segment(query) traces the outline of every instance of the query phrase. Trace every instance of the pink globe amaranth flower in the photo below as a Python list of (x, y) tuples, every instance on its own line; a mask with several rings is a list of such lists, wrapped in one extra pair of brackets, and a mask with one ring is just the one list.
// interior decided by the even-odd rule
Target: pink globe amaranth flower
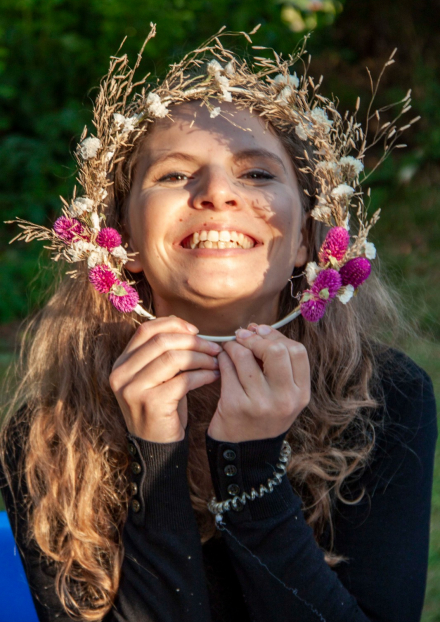
[(356, 289), (368, 278), (371, 272), (371, 264), (369, 260), (363, 257), (357, 257), (348, 261), (340, 270), (340, 274), (343, 286), (351, 285)]
[(331, 256), (339, 262), (343, 258), (348, 248), (350, 239), (348, 231), (343, 227), (335, 227), (329, 230), (319, 252), (319, 258), (322, 263), (325, 264), (329, 261)]
[(121, 290), (120, 288), (124, 289), (126, 293), (122, 295), (118, 295), (112, 292), (109, 295), (109, 300), (117, 310), (124, 313), (128, 313), (134, 310), (137, 305), (139, 301), (139, 295), (137, 291), (131, 286), (126, 282), (119, 282), (115, 285), (118, 287), (118, 294)]
[(312, 298), (305, 301), (300, 304), (301, 314), (307, 321), (312, 322), (317, 322), (324, 316), (326, 308), (326, 301), (319, 298)]
[(119, 283), (119, 281), (112, 271), (108, 266), (104, 265), (98, 265), (89, 270), (89, 280), (97, 291), (102, 294), (109, 293), (113, 285)]
[(70, 243), (74, 238), (87, 237), (82, 235), (84, 232), (84, 227), (78, 220), (64, 216), (60, 216), (54, 223), (53, 228), (58, 237), (59, 237), (65, 242)]
[[(332, 300), (336, 295), (342, 284), (342, 280), (338, 271), (334, 269), (326, 269), (319, 272), (312, 286), (311, 291), (317, 296), (326, 300)], [(322, 293), (320, 297), (320, 292)]]
[(105, 248), (109, 251), (111, 251), (115, 248), (120, 245), (122, 240), (121, 236), (117, 230), (107, 227), (100, 230), (97, 236), (96, 241), (99, 246)]

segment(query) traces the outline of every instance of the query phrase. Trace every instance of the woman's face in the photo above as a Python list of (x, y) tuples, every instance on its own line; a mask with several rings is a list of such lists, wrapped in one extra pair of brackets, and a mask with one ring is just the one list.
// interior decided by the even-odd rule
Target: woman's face
[(157, 122), (144, 144), (136, 169), (129, 199), (127, 225), (130, 249), (139, 253), (126, 267), (133, 272), (144, 272), (153, 292), (156, 315), (178, 314), (183, 317), (204, 309), (240, 310), (246, 308), (251, 315), (266, 313), (266, 321), (275, 321), (279, 295), (291, 275), (293, 267), (303, 265), (306, 260), (306, 247), (302, 237), (304, 221), (298, 184), (290, 158), (279, 140), (258, 117), (246, 110), (241, 112), (232, 104), (220, 104), (234, 124), (219, 116), (211, 120), (206, 108), (194, 102), (175, 107), (172, 113), (173, 121), (166, 120)]

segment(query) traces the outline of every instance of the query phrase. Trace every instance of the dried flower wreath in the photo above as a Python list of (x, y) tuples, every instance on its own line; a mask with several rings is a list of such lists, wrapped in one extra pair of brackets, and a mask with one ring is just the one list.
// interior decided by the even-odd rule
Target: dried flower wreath
[[(138, 82), (133, 82), (146, 44), (157, 33), (153, 24), (133, 68), (129, 67), (127, 55), (111, 57), (109, 72), (102, 80), (94, 108), (96, 135), (87, 137), (87, 126), (83, 132), (75, 154), (79, 169), (78, 180), (83, 189), (83, 196), (76, 196), (76, 188), (70, 203), (63, 199), (63, 213), (50, 229), (15, 218), (23, 231), (12, 240), (49, 240), (54, 260), (64, 259), (69, 263), (87, 261), (89, 281), (98, 292), (105, 295), (118, 311), (154, 319), (153, 315), (143, 308), (136, 289), (124, 277), (124, 265), (130, 260), (118, 231), (105, 225), (105, 200), (117, 165), (156, 119), (171, 116), (170, 105), (196, 100), (208, 108), (211, 118), (221, 115), (233, 122), (222, 110), (221, 102), (234, 102), (238, 109), (252, 109), (281, 132), (295, 132), (299, 139), (312, 148), (312, 157), (305, 148), (302, 171), (314, 175), (319, 191), (311, 217), (330, 227), (319, 253), (319, 263), (309, 262), (304, 270), (310, 288), (301, 293), (298, 307), (284, 319), (273, 325), (277, 329), (301, 314), (308, 321), (315, 322), (322, 318), (328, 305), (335, 297), (345, 305), (371, 272), (370, 260), (376, 256), (375, 246), (366, 238), (379, 217), (379, 210), (368, 219), (361, 185), (373, 171), (365, 176), (363, 160), (367, 150), (383, 141), (383, 154), (374, 171), (393, 149), (406, 146), (397, 143), (401, 133), (417, 121), (419, 116), (399, 128), (397, 122), (411, 107), (411, 91), (400, 101), (373, 112), (373, 105), (383, 73), (393, 62), (394, 50), (375, 83), (369, 73), (372, 94), (364, 130), (357, 119), (360, 102), (358, 97), (354, 114), (342, 116), (337, 109), (337, 102), (319, 94), (322, 77), (317, 84), (308, 74), (310, 55), (305, 62), (307, 36), (297, 52), (284, 60), (273, 50), (273, 59), (254, 55), (251, 65), (223, 47), (221, 37), (225, 35), (242, 35), (252, 44), (251, 37), (259, 27), (248, 33), (225, 33), (224, 28), (199, 48), (188, 54), (178, 63), (172, 64), (166, 77), (158, 86), (148, 83), (149, 74)], [(393, 121), (381, 124), (380, 113), (401, 105)], [(367, 145), (366, 135), (373, 119), (377, 128), (371, 142)], [(357, 217), (357, 232), (351, 234), (349, 224), (351, 213)], [(301, 62), (301, 74), (291, 73), (291, 67)], [(235, 338), (209, 336), (211, 340), (223, 341)], [(255, 50), (268, 50), (260, 46), (251, 46)], [(75, 270), (68, 273), (73, 277), (78, 276)]]

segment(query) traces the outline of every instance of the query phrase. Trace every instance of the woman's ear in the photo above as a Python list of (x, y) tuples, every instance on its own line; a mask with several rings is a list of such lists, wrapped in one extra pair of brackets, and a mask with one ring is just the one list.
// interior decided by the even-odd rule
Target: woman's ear
[(124, 225), (123, 238), (123, 242), (124, 246), (127, 245), (126, 248), (128, 254), (132, 253), (136, 253), (134, 256), (130, 257), (124, 268), (129, 271), (133, 273), (139, 273), (143, 271), (143, 269), (139, 254), (133, 243), (132, 239), (127, 227)]
[(300, 267), (304, 266), (307, 262), (309, 253), (309, 231), (306, 225), (309, 217), (307, 214), (303, 219), (302, 227), (301, 227), (299, 239), (297, 252), (294, 264), (295, 267)]

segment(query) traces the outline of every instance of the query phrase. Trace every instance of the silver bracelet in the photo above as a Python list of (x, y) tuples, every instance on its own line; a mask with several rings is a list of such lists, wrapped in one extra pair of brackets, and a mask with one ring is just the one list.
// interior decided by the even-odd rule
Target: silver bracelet
[(292, 451), (288, 442), (284, 439), (279, 458), (279, 463), (275, 466), (280, 472), (274, 472), (274, 477), (268, 479), (266, 485), (261, 484), (258, 493), (253, 487), (249, 493), (244, 492), (240, 495), (237, 495), (219, 503), (214, 496), (208, 504), (208, 508), (211, 513), (214, 514), (217, 525), (223, 522), (223, 513), (232, 509), (236, 509), (243, 506), (247, 500), (253, 501), (257, 498), (261, 498), (266, 494), (271, 493), (275, 487), (281, 483), (283, 475), (285, 475), (287, 470), (287, 465)]

